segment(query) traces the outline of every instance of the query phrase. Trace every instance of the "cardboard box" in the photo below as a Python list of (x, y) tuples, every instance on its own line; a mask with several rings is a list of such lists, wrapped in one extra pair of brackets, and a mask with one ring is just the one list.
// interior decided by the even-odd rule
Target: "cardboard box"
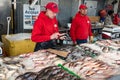
[(34, 51), (35, 43), (36, 42), (32, 42), (30, 39), (20, 40), (15, 40), (17, 41), (10, 40), (6, 38), (6, 35), (2, 35), (3, 48), (5, 53), (5, 55), (10, 56), (15, 56), (25, 53), (33, 52)]
[(91, 22), (99, 22), (100, 18), (99, 16), (89, 16)]

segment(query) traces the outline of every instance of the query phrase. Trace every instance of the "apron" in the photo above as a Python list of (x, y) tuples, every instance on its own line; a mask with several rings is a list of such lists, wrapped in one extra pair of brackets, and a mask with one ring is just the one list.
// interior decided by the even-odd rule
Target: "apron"
[(49, 40), (51, 41), (41, 42), (36, 43), (36, 45), (34, 51), (34, 52), (42, 49), (54, 48), (52, 47), (56, 46), (56, 41), (54, 40)]

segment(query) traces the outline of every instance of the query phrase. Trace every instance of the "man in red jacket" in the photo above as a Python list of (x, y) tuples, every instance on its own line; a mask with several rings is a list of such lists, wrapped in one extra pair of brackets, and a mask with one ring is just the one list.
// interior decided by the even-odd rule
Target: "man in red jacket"
[(64, 37), (59, 37), (64, 35), (65, 34), (60, 34), (58, 30), (58, 23), (56, 17), (56, 15), (59, 11), (57, 4), (53, 2), (50, 2), (45, 6), (46, 10), (47, 11), (41, 11), (39, 15), (37, 20), (35, 21), (34, 26), (32, 31), (32, 35), (31, 37), (32, 41), (36, 42), (36, 45), (34, 51), (37, 51), (41, 49), (46, 49), (51, 48), (55, 46), (55, 39), (64, 39)]
[(72, 22), (70, 30), (70, 35), (73, 42), (73, 44), (77, 44), (86, 43), (89, 36), (89, 41), (92, 42), (93, 40), (93, 38), (91, 30), (91, 24), (89, 19), (87, 15), (87, 6), (83, 4), (81, 4), (79, 8), (79, 10), (75, 16)]

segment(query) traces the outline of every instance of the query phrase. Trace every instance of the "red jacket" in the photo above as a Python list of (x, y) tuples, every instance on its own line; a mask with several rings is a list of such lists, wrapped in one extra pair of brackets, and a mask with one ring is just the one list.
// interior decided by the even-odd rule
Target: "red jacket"
[(39, 15), (37, 20), (35, 21), (34, 26), (32, 32), (32, 36), (31, 37), (32, 41), (37, 42), (43, 42), (51, 40), (50, 39), (50, 37), (53, 33), (58, 32), (58, 23), (56, 19), (57, 18), (51, 19), (47, 16), (46, 16), (44, 11), (42, 11)]
[(76, 39), (80, 39), (81, 40), (86, 39), (89, 37), (87, 36), (92, 36), (91, 25), (90, 21), (88, 17), (89, 16), (83, 16), (78, 12), (72, 22), (70, 30), (70, 35), (74, 43), (76, 40)]
[(115, 14), (113, 19), (113, 23), (116, 25), (118, 25), (120, 21), (119, 15), (117, 14)]

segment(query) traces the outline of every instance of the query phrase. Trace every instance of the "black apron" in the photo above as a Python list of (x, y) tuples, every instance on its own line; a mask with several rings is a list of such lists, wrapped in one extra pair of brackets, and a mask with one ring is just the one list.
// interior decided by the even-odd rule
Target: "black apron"
[(34, 51), (37, 51), (43, 49), (54, 48), (52, 47), (56, 46), (56, 41), (54, 40), (49, 40), (51, 41), (41, 42), (36, 43), (36, 45)]

